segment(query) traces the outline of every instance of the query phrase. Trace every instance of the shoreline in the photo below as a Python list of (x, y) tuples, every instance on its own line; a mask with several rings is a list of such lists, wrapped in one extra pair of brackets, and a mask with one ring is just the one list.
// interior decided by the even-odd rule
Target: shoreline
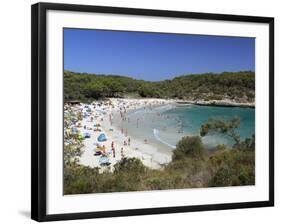
[[(228, 107), (232, 107), (255, 108), (255, 102), (245, 102), (247, 103), (237, 102), (225, 99), (223, 100), (211, 100), (207, 101), (201, 100), (190, 100), (172, 99), (152, 98), (108, 98), (108, 100), (124, 100), (128, 101), (137, 100), (142, 100), (146, 101), (151, 100), (160, 100), (167, 101), (170, 103), (172, 103), (180, 106), (181, 105), (190, 105), (188, 104), (203, 106), (209, 106)], [(75, 103), (82, 103), (78, 101), (72, 101), (66, 102), (68, 101), (64, 102), (67, 104), (70, 103), (70, 104), (74, 102)], [(99, 102), (104, 101), (106, 100), (102, 100), (100, 101), (96, 101)], [(85, 104), (87, 103), (83, 103), (81, 104)]]
[(200, 100), (196, 101), (190, 100), (175, 100), (176, 103), (180, 105), (186, 105), (190, 104), (202, 106), (209, 106), (226, 107), (236, 107), (251, 108), (255, 108), (255, 103), (253, 102), (242, 103), (228, 100), (214, 100), (206, 101)]

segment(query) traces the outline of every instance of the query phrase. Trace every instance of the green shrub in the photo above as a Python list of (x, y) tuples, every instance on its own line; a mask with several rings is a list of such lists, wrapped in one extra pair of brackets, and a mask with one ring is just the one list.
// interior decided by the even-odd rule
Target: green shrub
[(144, 173), (146, 169), (141, 160), (137, 158), (124, 158), (119, 162), (114, 165), (114, 173), (125, 172)]
[(185, 136), (187, 137), (183, 137), (177, 144), (176, 148), (173, 153), (173, 160), (178, 160), (187, 157), (198, 159), (202, 159), (205, 158), (206, 154), (206, 152), (202, 142), (201, 137), (197, 136)]
[(217, 151), (208, 161), (210, 169), (214, 173), (207, 186), (234, 186), (251, 185), (255, 184), (255, 155), (254, 151), (250, 150), (242, 150), (238, 148), (234, 149), (221, 151)]

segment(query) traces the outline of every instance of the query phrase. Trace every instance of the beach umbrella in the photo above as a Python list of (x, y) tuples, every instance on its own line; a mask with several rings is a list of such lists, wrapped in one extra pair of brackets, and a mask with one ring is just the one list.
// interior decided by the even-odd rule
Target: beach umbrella
[(103, 133), (99, 135), (97, 139), (99, 142), (107, 141), (107, 139), (104, 133)]

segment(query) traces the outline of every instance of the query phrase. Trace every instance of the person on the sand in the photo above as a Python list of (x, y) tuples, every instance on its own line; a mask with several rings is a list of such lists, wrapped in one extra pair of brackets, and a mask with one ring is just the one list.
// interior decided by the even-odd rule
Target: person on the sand
[(123, 146), (121, 149), (121, 157), (123, 160), (125, 156), (124, 153)]
[(130, 136), (128, 139), (128, 144), (130, 147)]
[(110, 113), (109, 116), (110, 125), (112, 125), (112, 118)]
[(115, 158), (115, 148), (113, 147), (112, 146), (113, 158)]
[(106, 154), (106, 148), (104, 144), (102, 147), (102, 150), (103, 154)]

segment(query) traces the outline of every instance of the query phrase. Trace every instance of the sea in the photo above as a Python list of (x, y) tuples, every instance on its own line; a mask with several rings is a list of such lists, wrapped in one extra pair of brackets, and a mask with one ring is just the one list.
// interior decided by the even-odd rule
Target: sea
[[(121, 128), (129, 134), (132, 138), (136, 138), (149, 144), (153, 144), (160, 149), (174, 150), (176, 148), (177, 142), (185, 136), (193, 136), (200, 135), (200, 127), (210, 119), (221, 119), (228, 120), (236, 117), (240, 118), (240, 126), (235, 131), (239, 134), (241, 139), (250, 138), (255, 132), (255, 108), (235, 107), (208, 106), (190, 105), (174, 105), (166, 105), (155, 107), (148, 107), (128, 112), (126, 120), (114, 119), (120, 129)], [(219, 133), (215, 133), (201, 138), (203, 143), (209, 150), (214, 149), (217, 145), (222, 144), (232, 146), (234, 143), (233, 139), (225, 135)]]

